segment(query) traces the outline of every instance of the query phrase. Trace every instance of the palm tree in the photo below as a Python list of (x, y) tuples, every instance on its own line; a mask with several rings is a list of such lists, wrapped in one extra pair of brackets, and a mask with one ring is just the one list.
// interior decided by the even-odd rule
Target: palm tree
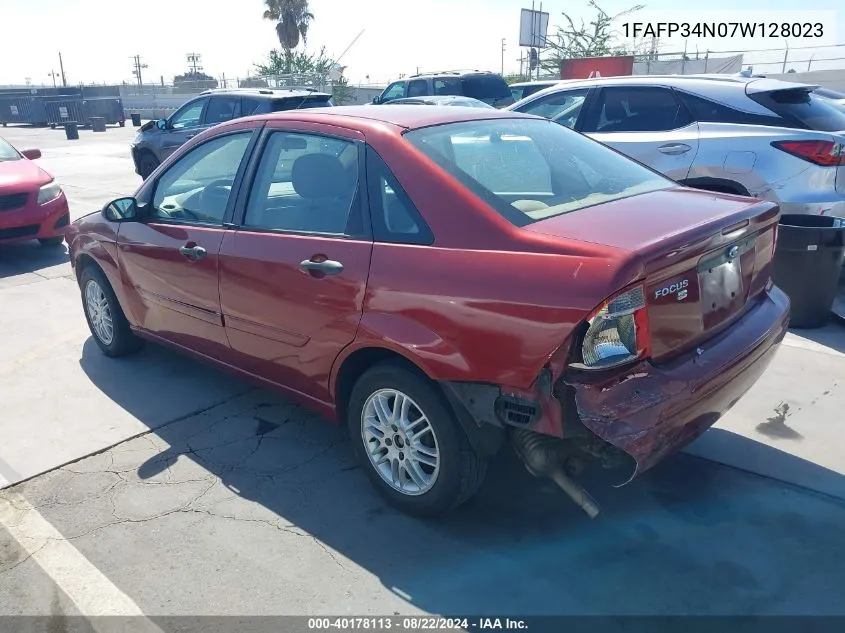
[(300, 37), (305, 42), (310, 22), (315, 18), (309, 10), (308, 0), (264, 0), (267, 8), (264, 13), (264, 19), (276, 21), (276, 30), (281, 47), (286, 51), (291, 51), (299, 45)]

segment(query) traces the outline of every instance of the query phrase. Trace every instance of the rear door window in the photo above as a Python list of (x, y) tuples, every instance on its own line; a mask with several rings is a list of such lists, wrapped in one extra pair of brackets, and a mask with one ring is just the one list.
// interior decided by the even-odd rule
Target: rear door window
[(728, 106), (697, 96), (681, 92), (677, 92), (690, 111), (695, 121), (703, 122), (732, 123), (738, 124), (776, 126), (789, 126), (789, 123), (780, 117), (773, 115), (769, 116), (739, 111)]
[(845, 130), (845, 113), (828, 100), (814, 95), (806, 89), (789, 89), (749, 95), (753, 100), (778, 114), (789, 122), (790, 127), (795, 126), (815, 130), (836, 132)]
[(427, 88), (427, 84), (426, 80), (422, 79), (423, 80), (413, 80), (409, 82), (407, 96), (412, 97), (426, 96), (428, 91)]
[(470, 75), (462, 78), (463, 95), (481, 100), (490, 101), (505, 98), (511, 98), (510, 90), (507, 84), (501, 76), (495, 75)]
[(444, 77), (440, 78), (435, 78), (433, 81), (435, 95), (446, 95), (457, 96), (461, 95), (461, 82), (459, 78), (455, 77)]
[(214, 125), (231, 120), (239, 116), (238, 107), (239, 109), (239, 98), (231, 96), (220, 96), (211, 98), (205, 112), (205, 120), (207, 125)]
[(263, 100), (251, 97), (243, 97), (241, 100), (241, 116), (248, 116), (262, 112), (263, 110), (262, 105), (266, 102)]
[(692, 119), (685, 107), (678, 99), (671, 89), (660, 87), (613, 87), (602, 89), (596, 104), (591, 110), (590, 120), (586, 123), (583, 131), (603, 133), (624, 132), (654, 132), (678, 129), (692, 123)]

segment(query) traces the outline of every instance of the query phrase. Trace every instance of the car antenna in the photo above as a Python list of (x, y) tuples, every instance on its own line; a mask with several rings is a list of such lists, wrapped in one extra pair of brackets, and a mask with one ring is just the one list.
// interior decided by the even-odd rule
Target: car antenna
[[(332, 65), (338, 66), (339, 62), (352, 47), (357, 41), (365, 31), (367, 29), (362, 29), (337, 59), (332, 62)], [(307, 99), (309, 95), (306, 95), (298, 105), (295, 109), (299, 109), (303, 105)], [(316, 89), (308, 88), (305, 89), (312, 92), (317, 90)]]

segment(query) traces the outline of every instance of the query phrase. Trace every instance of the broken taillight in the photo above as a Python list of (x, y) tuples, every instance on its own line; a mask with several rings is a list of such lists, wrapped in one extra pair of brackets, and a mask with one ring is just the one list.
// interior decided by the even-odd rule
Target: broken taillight
[(606, 301), (587, 318), (587, 328), (582, 344), (583, 369), (604, 369), (626, 364), (649, 355), (651, 350), (651, 342), (645, 298), (645, 290), (641, 284), (615, 295)]
[(797, 157), (820, 166), (836, 166), (845, 165), (845, 146), (838, 142), (823, 140), (803, 140), (801, 141), (776, 141), (771, 143), (772, 146)]

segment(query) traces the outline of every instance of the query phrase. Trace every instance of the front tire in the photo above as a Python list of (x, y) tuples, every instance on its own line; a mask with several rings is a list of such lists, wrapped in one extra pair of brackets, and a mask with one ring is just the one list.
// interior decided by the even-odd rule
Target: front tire
[(463, 430), (445, 400), (432, 382), (396, 363), (378, 364), (363, 374), (353, 388), (348, 408), (348, 424), (354, 450), (362, 467), (373, 484), (390, 504), (404, 512), (419, 516), (435, 516), (457, 507), (472, 497), (479, 489), (486, 473), (487, 462), (472, 448)]
[(142, 348), (144, 342), (133, 333), (109, 282), (101, 270), (93, 265), (87, 265), (82, 273), (80, 283), (84, 313), (94, 341), (105, 355), (111, 357), (118, 357), (134, 353)]
[(141, 155), (139, 163), (139, 173), (145, 181), (155, 170), (159, 165), (159, 161), (150, 152), (146, 152)]

